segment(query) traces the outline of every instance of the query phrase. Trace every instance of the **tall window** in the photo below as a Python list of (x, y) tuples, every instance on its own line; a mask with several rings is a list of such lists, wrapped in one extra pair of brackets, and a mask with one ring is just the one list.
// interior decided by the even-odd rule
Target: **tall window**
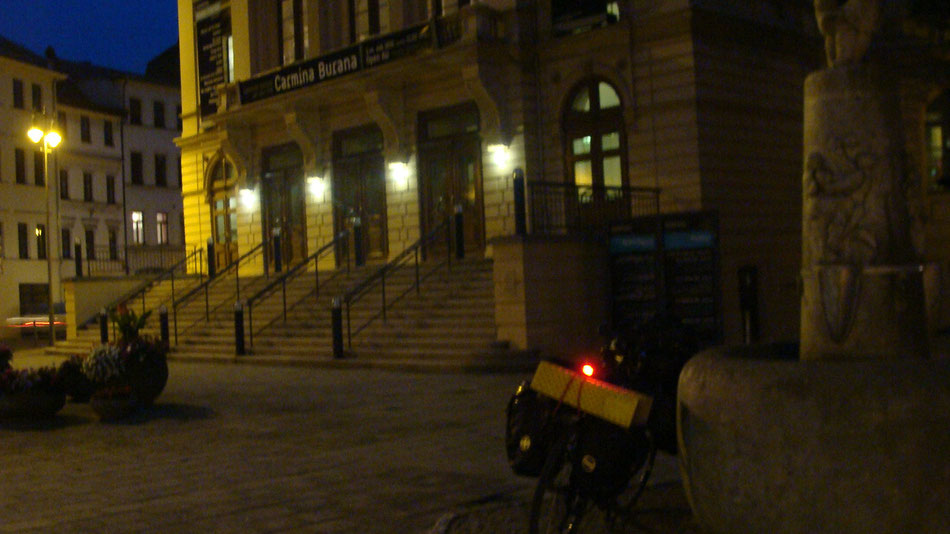
[(32, 84), (31, 89), (32, 103), (32, 107), (34, 111), (39, 112), (43, 112), (43, 106), (42, 89), (40, 85), (36, 84)]
[(945, 189), (950, 189), (950, 89), (942, 94), (928, 106), (926, 114), (926, 143), (927, 149), (926, 172), (930, 186), (934, 188)]
[(22, 80), (14, 78), (12, 81), (13, 97), (13, 105), (15, 108), (22, 109), (24, 108), (24, 88)]
[(108, 237), (109, 259), (113, 261), (118, 260), (118, 253), (117, 232), (115, 228), (108, 228)]
[(281, 55), (283, 64), (289, 64), (304, 58), (307, 45), (304, 5), (303, 0), (281, 0), (280, 5), (281, 35)]
[(93, 194), (93, 178), (91, 172), (83, 172), (83, 198), (85, 202), (93, 202), (94, 199)]
[(47, 238), (45, 225), (41, 224), (37, 224), (35, 232), (36, 236), (37, 256), (38, 259), (47, 259), (46, 245), (47, 247)]
[(57, 113), (57, 127), (62, 139), (64, 140), (66, 139), (67, 121), (67, 117), (65, 112), (61, 111)]
[(70, 229), (66, 228), (61, 228), (61, 241), (62, 257), (66, 259), (72, 258), (72, 246), (71, 233)]
[(164, 102), (160, 101), (153, 101), (153, 123), (156, 128), (165, 128), (165, 107)]
[(142, 111), (141, 100), (133, 97), (129, 101), (129, 120), (130, 124), (137, 125), (142, 124)]
[(86, 116), (81, 116), (80, 118), (81, 138), (82, 143), (91, 143), (90, 117)]
[(114, 146), (113, 128), (113, 124), (111, 120), (105, 119), (103, 126), (103, 139), (104, 145), (110, 147)]
[(26, 184), (26, 176), (25, 151), (19, 148), (15, 148), (15, 178), (17, 184)]
[(157, 243), (161, 245), (168, 243), (168, 214), (165, 212), (158, 212), (156, 215)]
[(132, 184), (137, 185), (143, 185), (143, 171), (142, 152), (130, 152), (130, 179)]
[(28, 230), (26, 223), (18, 223), (17, 225), (19, 256), (20, 259), (29, 259)]
[(88, 260), (92, 260), (96, 259), (95, 236), (95, 231), (92, 229), (85, 229), (86, 259)]
[(59, 194), (61, 199), (69, 199), (69, 188), (68, 169), (60, 169), (59, 174)]
[(167, 186), (167, 171), (166, 156), (163, 154), (155, 154), (154, 158), (155, 186)]
[(34, 151), (34, 183), (38, 186), (45, 186), (45, 176), (44, 155), (41, 150)]
[(116, 180), (115, 176), (111, 175), (107, 175), (106, 177), (107, 195), (106, 199), (108, 204), (116, 204)]
[(566, 158), (570, 180), (577, 186), (579, 202), (584, 203), (595, 201), (594, 191), (604, 191), (608, 199), (621, 194), (618, 190), (625, 182), (625, 140), (621, 102), (617, 92), (609, 83), (597, 80), (588, 80), (578, 87), (569, 100), (570, 104), (565, 114), (564, 129), (566, 136)]
[(144, 221), (143, 212), (139, 211), (134, 211), (131, 213), (132, 229), (132, 240), (133, 244), (140, 245), (144, 245)]

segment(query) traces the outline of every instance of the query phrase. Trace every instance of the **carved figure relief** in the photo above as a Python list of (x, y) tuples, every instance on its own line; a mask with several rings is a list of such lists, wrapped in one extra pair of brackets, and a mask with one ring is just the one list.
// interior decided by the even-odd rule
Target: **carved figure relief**
[(825, 50), (829, 67), (856, 63), (863, 57), (869, 46), (873, 35), (880, 23), (880, 11), (879, 0), (849, 0), (845, 2), (838, 0), (813, 0), (818, 26), (825, 39)]

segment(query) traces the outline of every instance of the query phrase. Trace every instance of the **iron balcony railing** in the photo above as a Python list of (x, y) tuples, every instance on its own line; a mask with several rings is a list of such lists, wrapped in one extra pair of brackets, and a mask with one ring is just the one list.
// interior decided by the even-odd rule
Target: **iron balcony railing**
[(610, 223), (628, 220), (634, 217), (659, 214), (659, 188), (654, 188), (623, 186), (614, 187), (600, 186), (581, 186), (569, 183), (535, 182), (528, 181), (527, 185), (529, 200), (529, 210), (531, 225), (531, 233), (546, 235), (589, 233), (602, 233), (606, 231)]

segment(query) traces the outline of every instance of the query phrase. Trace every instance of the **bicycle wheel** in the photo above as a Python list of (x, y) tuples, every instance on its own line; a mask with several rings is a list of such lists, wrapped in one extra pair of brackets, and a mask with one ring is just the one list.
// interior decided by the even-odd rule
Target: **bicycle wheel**
[(572, 534), (580, 532), (579, 522), (588, 506), (587, 500), (581, 497), (571, 482), (572, 463), (569, 451), (572, 432), (566, 432), (559, 437), (550, 450), (539, 478), (532, 502), (530, 518), (530, 534)]

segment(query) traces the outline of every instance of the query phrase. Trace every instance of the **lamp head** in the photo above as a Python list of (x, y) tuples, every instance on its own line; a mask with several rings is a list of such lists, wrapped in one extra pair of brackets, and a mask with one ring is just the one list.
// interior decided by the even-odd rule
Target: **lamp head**
[(37, 143), (43, 138), (44, 132), (38, 128), (33, 127), (27, 132), (27, 136), (31, 139), (32, 142)]

